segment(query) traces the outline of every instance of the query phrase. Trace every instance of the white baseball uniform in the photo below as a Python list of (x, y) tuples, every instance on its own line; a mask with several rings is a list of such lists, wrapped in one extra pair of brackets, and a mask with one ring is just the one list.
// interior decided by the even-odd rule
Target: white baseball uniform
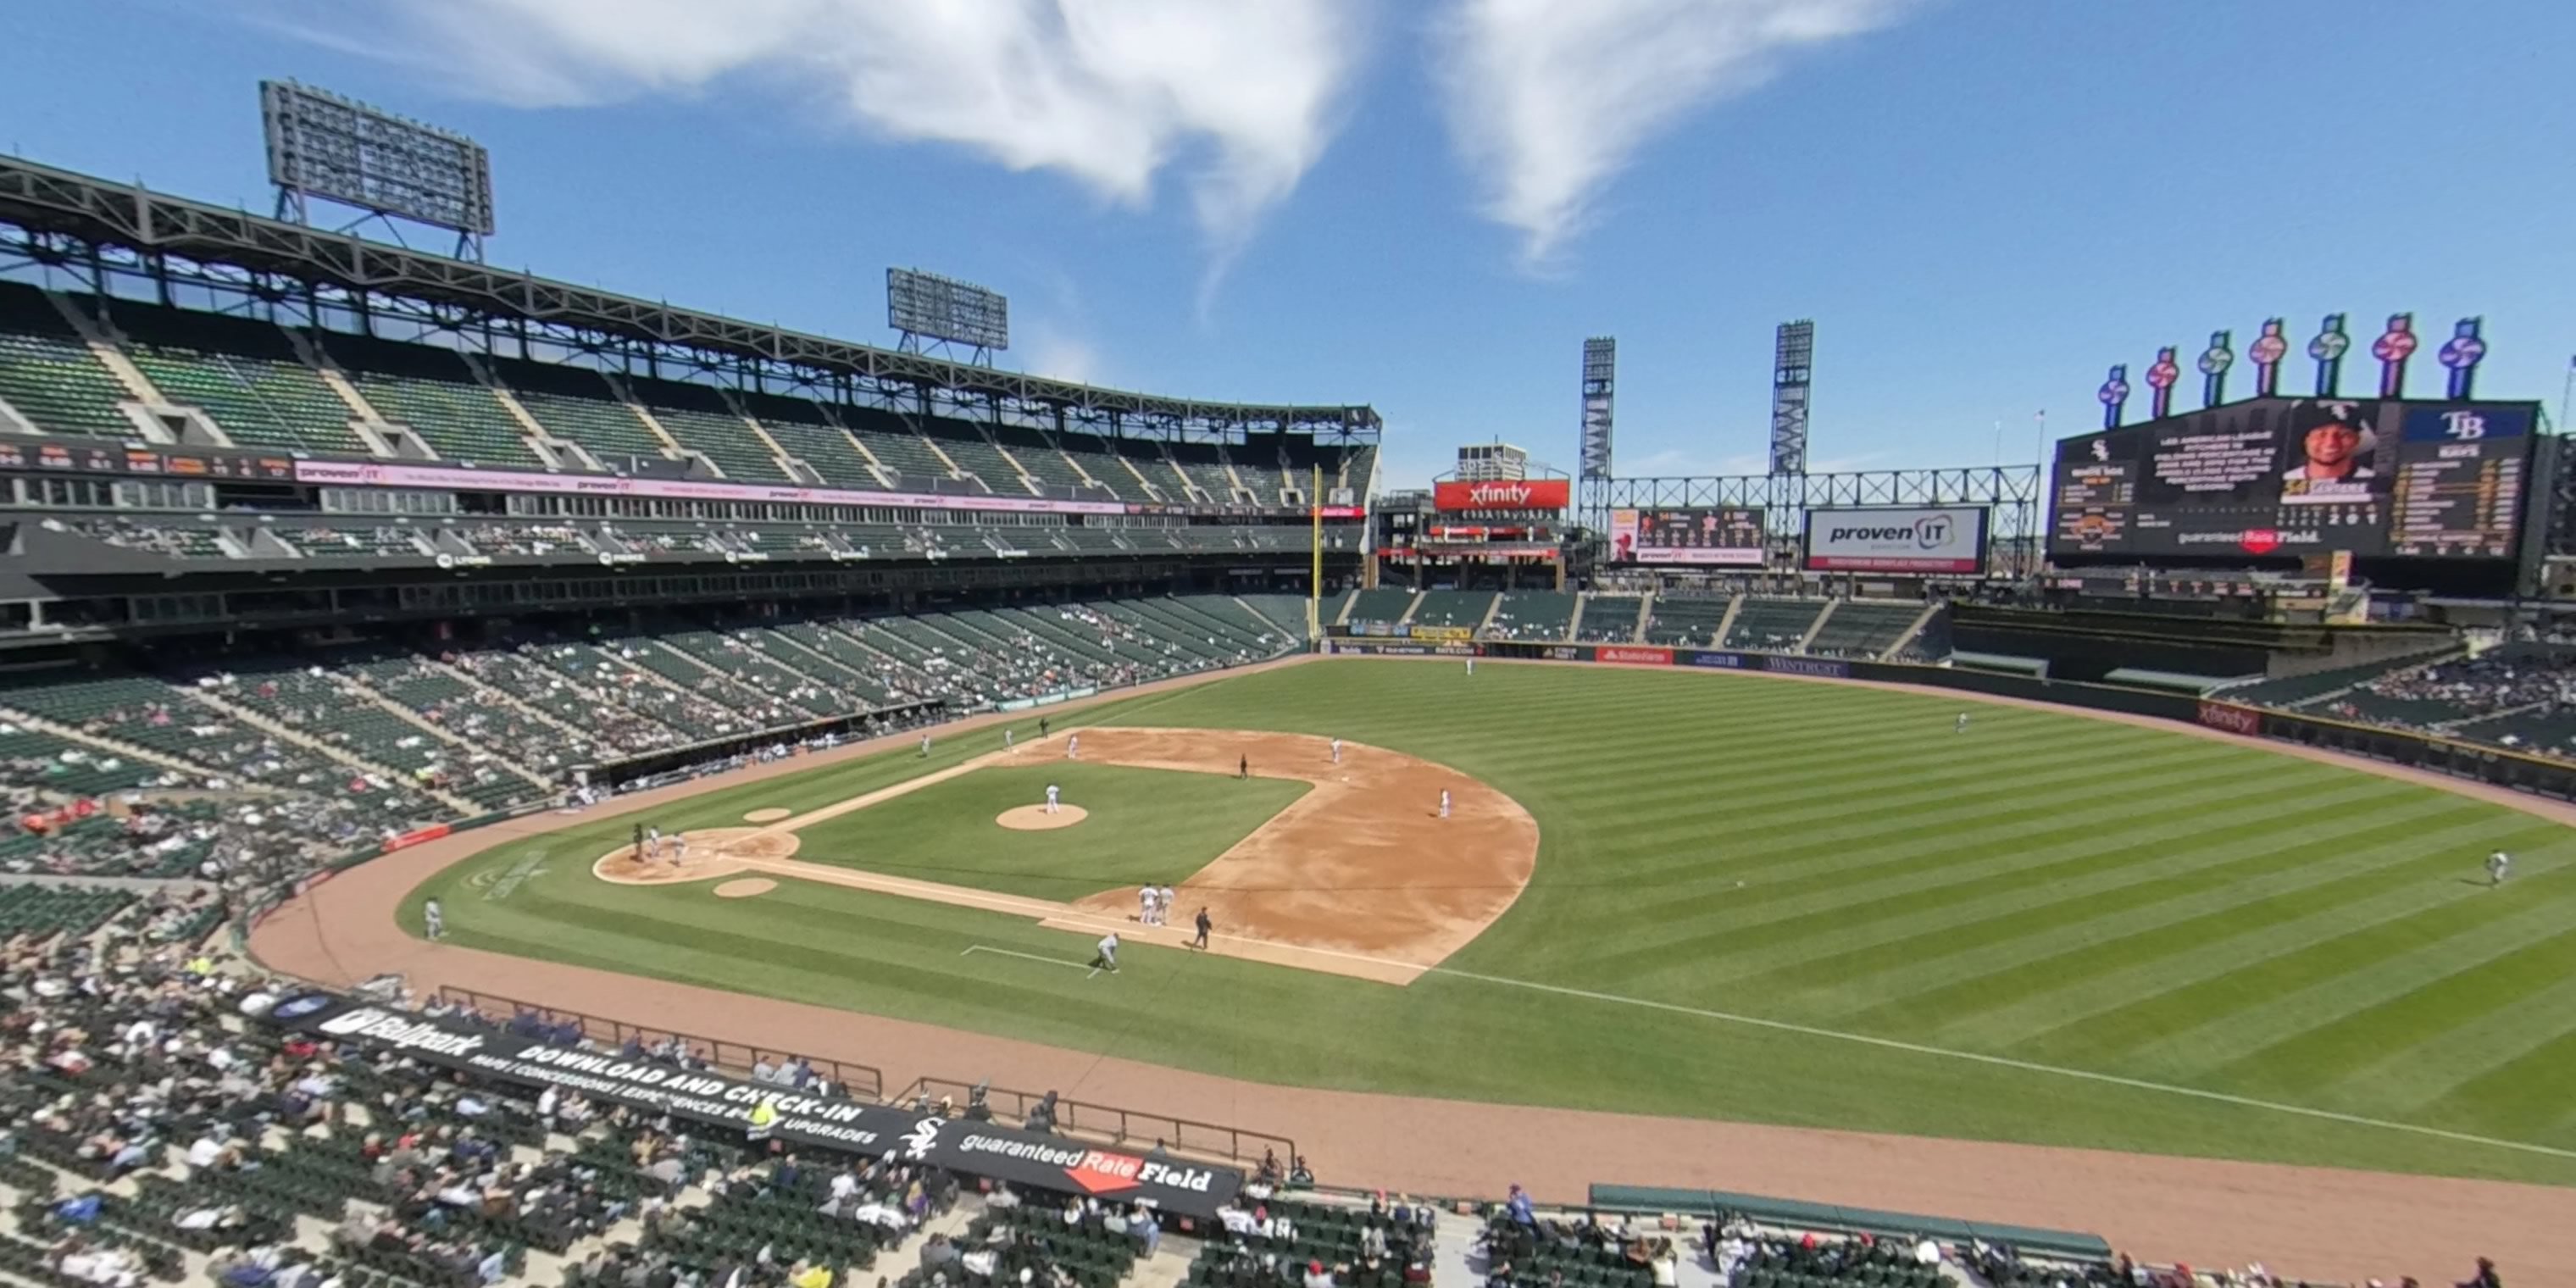
[(1140, 924), (1149, 925), (1155, 924), (1158, 890), (1150, 884), (1140, 888), (1139, 894), (1140, 904)]
[(1046, 789), (1045, 811), (1049, 814), (1055, 814), (1060, 812), (1059, 796), (1060, 790), (1059, 786), (1055, 784), (1049, 784)]
[(1446, 788), (1440, 792), (1439, 805), (1439, 817), (1448, 818), (1451, 814), (1451, 794)]
[(2490, 878), (2490, 885), (2500, 885), (2509, 874), (2511, 859), (2507, 853), (2500, 850), (2492, 853), (2487, 861), (2487, 868)]
[(1067, 750), (1066, 754), (1068, 759), (1077, 758), (1078, 754), (1079, 738), (1078, 733), (1068, 735)]
[(1330, 750), (1332, 763), (1338, 764), (1341, 760), (1342, 740), (1338, 738), (1331, 739)]
[(1174, 889), (1166, 885), (1159, 889), (1157, 899), (1157, 925), (1168, 925), (1170, 911), (1174, 905), (1176, 897)]

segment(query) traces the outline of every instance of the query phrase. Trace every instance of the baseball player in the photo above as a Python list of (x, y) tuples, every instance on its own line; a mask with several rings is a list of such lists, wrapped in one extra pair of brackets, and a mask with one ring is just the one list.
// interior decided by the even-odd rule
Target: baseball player
[(657, 857), (663, 853), (662, 835), (658, 826), (649, 826), (647, 830), (648, 854)]
[(1118, 970), (1116, 955), (1120, 942), (1119, 936), (1113, 931), (1099, 940), (1097, 946), (1097, 953), (1091, 965), (1095, 970), (1104, 969), (1116, 974)]
[(681, 865), (686, 855), (688, 844), (684, 833), (675, 833), (670, 837), (669, 855), (671, 864), (676, 868)]
[(1142, 925), (1150, 926), (1156, 924), (1158, 888), (1149, 882), (1139, 890), (1140, 910), (1139, 920)]
[(443, 915), (440, 903), (437, 899), (433, 898), (426, 901), (424, 908), (425, 936), (434, 942), (443, 939)]
[(1014, 735), (1012, 729), (1006, 727), (1004, 732), (1005, 734), (1005, 745), (1006, 751), (1014, 749)]
[(1157, 896), (1157, 925), (1168, 925), (1170, 911), (1175, 907), (1176, 897), (1174, 889), (1167, 884), (1159, 888)]
[(1248, 768), (1248, 755), (1239, 757), (1238, 776), (1239, 780), (1248, 780), (1249, 775)]
[(1969, 714), (1963, 711), (1957, 715), (1954, 727), (1954, 733), (1964, 733), (1969, 724)]
[(926, 730), (920, 735), (918, 757), (927, 758), (931, 752), (932, 740), (930, 733)]
[(1046, 789), (1045, 812), (1052, 815), (1060, 812), (1059, 796), (1060, 790), (1058, 784), (1050, 783)]
[(1447, 788), (1440, 791), (1438, 817), (1445, 819), (1451, 817), (1451, 793)]
[(1330, 747), (1330, 762), (1337, 765), (1341, 762), (1342, 742), (1341, 738), (1336, 737), (1331, 740)]
[(1040, 722), (1040, 732), (1042, 740), (1049, 736), (1050, 722), (1050, 718), (1042, 716)]
[(1079, 735), (1076, 731), (1068, 735), (1067, 751), (1066, 755), (1068, 759), (1078, 759)]
[(1212, 927), (1212, 920), (1207, 908), (1203, 906), (1197, 913), (1194, 920), (1196, 935), (1190, 943), (1191, 948), (1206, 950), (1209, 946), (1209, 937)]
[(2486, 866), (2490, 887), (2500, 886), (2510, 873), (2511, 859), (2509, 853), (2499, 850), (2490, 854), (2486, 862)]
[(1475, 658), (1471, 656), (1466, 659), (1465, 669), (1467, 676), (1472, 677), (1474, 673), (1475, 665)]

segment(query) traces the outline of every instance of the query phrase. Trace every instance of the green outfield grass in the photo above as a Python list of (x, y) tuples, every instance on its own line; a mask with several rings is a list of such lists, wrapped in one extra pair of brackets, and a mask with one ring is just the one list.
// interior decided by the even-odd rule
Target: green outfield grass
[[(1309, 790), (1300, 782), (1053, 761), (1042, 765), (983, 768), (800, 830), (799, 859), (1040, 898), (1069, 900), (1108, 889), (1132, 889), (1145, 883), (1178, 884)], [(1060, 785), (1062, 802), (1088, 810), (1088, 817), (1070, 828), (1038, 832), (1005, 830), (991, 820), (1007, 809), (1041, 803), (1048, 783)]]
[[(2035, 710), (1975, 705), (1969, 732), (1952, 733), (1957, 698), (1688, 672), (1333, 660), (1157, 695), (1055, 720), (1294, 731), (1379, 744), (1473, 772), (1528, 806), (1543, 828), (1537, 875), (1514, 908), (1444, 969), (1404, 989), (1140, 946), (1114, 980), (961, 949), (972, 943), (1080, 957), (1085, 939), (992, 914), (793, 882), (755, 900), (717, 901), (700, 888), (608, 887), (587, 875), (589, 861), (624, 838), (624, 819), (510, 844), (446, 872), (412, 895), (442, 894), (452, 939), (480, 947), (916, 1019), (1251, 1079), (1468, 1098), (2576, 1184), (2576, 832), (2499, 806), (2237, 744)], [(705, 796), (656, 819), (664, 828), (726, 825), (760, 806), (810, 809), (998, 745), (998, 732)], [(989, 848), (992, 809), (921, 812), (915, 853), (952, 856)], [(1150, 834), (1214, 844), (1225, 831), (1177, 805)], [(2517, 855), (2512, 884), (2485, 890), (2479, 861), (2495, 847)], [(1042, 850), (1012, 878), (1048, 875)]]

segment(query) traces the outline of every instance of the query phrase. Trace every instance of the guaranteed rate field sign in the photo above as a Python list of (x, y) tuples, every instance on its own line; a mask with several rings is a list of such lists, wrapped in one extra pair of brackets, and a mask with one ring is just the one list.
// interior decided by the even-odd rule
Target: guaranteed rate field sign
[(1805, 568), (1812, 571), (1889, 572), (1979, 574), (1984, 570), (1989, 508), (1983, 506), (1811, 509), (1806, 513)]
[(315, 992), (283, 999), (263, 1018), (281, 1028), (526, 1087), (557, 1087), (614, 1103), (670, 1114), (699, 1124), (750, 1133), (756, 1108), (766, 1102), (774, 1114), (764, 1134), (794, 1144), (923, 1163), (1054, 1192), (1101, 1196), (1199, 1217), (1211, 1216), (1241, 1190), (1242, 1173), (998, 1124), (946, 1118), (829, 1095), (812, 1095), (710, 1071), (685, 1070), (650, 1060), (633, 1060), (465, 1023), (367, 1005), (333, 994)]

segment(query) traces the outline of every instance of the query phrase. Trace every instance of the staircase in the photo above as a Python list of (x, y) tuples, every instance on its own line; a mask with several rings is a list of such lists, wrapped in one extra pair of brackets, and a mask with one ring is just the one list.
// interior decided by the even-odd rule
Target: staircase
[(1630, 642), (1642, 642), (1645, 638), (1645, 632), (1651, 618), (1651, 612), (1655, 597), (1652, 593), (1640, 596), (1636, 619), (1632, 626), (1629, 638)]
[(1890, 647), (1880, 653), (1876, 659), (1883, 662), (1893, 660), (1915, 641), (1934, 616), (1940, 611), (1942, 604), (1936, 601), (1927, 605), (1924, 609)]
[(1831, 617), (1842, 601), (1838, 600), (1828, 600), (1823, 610), (1796, 644), (1796, 651), (1802, 654), (1806, 651)]
[[(426, 663), (460, 682), (487, 700), (506, 706), (523, 717), (586, 741), (592, 741), (591, 735), (497, 687), (487, 684), (466, 669), (432, 658), (423, 658)], [(646, 719), (638, 713), (633, 718)]]
[[(421, 730), (425, 735), (468, 754), (478, 749), (412, 710), (377, 691), (352, 674), (337, 674), (334, 678), (346, 693), (372, 703), (405, 722)], [(493, 762), (498, 768), (515, 775), (542, 791), (551, 793), (556, 786), (538, 773), (513, 761), (499, 748), (491, 748)]]

